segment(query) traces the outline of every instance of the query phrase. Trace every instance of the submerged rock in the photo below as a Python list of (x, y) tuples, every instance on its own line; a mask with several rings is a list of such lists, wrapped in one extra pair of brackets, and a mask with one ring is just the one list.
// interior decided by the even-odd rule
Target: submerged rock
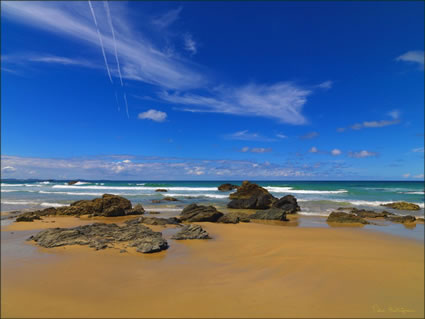
[(163, 239), (161, 233), (152, 231), (150, 228), (140, 224), (127, 224), (121, 227), (115, 224), (95, 223), (94, 224), (75, 227), (73, 228), (53, 228), (44, 230), (33, 236), (27, 239), (35, 241), (38, 245), (46, 248), (50, 248), (69, 245), (86, 245), (97, 250), (111, 247), (114, 243), (123, 242), (127, 242), (128, 247), (136, 247), (138, 252), (145, 253), (157, 252), (168, 248), (167, 240)]
[(66, 184), (70, 185), (73, 185), (79, 182), (78, 180), (72, 180), (73, 181), (70, 181)]
[(393, 222), (402, 223), (411, 223), (415, 222), (416, 218), (414, 216), (408, 215), (406, 216), (390, 216), (386, 218), (388, 220)]
[(248, 181), (244, 181), (237, 191), (229, 195), (230, 201), (227, 206), (228, 208), (245, 209), (265, 209), (270, 208), (272, 204), (276, 199), (265, 189), (256, 184), (252, 183)]
[(420, 210), (420, 206), (412, 203), (404, 202), (392, 202), (394, 203), (381, 204), (381, 206), (383, 206), (399, 210)]
[(238, 188), (239, 186), (228, 183), (224, 183), (226, 184), (223, 184), (219, 186), (218, 185), (218, 190), (221, 191), (225, 192), (233, 190)]
[(171, 237), (173, 239), (177, 240), (198, 239), (211, 239), (211, 238), (207, 232), (200, 226), (191, 224), (192, 225), (187, 225), (183, 227), (180, 231)]
[(283, 210), (288, 214), (293, 214), (301, 210), (300, 209), (300, 208), (295, 197), (291, 195), (287, 195), (273, 202), (272, 207), (275, 208), (279, 208)]
[(193, 222), (200, 222), (204, 221), (215, 222), (224, 214), (220, 212), (213, 206), (205, 206), (194, 204), (192, 204), (185, 207), (182, 211), (179, 217), (180, 221)]
[(286, 211), (280, 208), (270, 208), (270, 209), (259, 211), (251, 215), (250, 214), (250, 219), (271, 220), (289, 221), (286, 217)]
[(163, 198), (163, 200), (168, 201), (180, 201), (176, 198), (167, 196)]
[(352, 223), (369, 224), (369, 222), (355, 214), (342, 212), (333, 212), (327, 217), (327, 222), (346, 223)]
[(168, 190), (166, 189), (158, 188), (160, 189), (156, 189), (155, 192), (168, 192)]

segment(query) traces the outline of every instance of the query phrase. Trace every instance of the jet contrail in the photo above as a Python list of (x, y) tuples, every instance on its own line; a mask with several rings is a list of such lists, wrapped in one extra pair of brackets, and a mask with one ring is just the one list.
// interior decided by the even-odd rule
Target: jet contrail
[(127, 117), (129, 118), (128, 105), (127, 100), (126, 93), (124, 93), (124, 97), (126, 108)]
[(88, 2), (91, 12), (97, 31), (98, 36), (100, 43), (101, 48), (104, 59), (105, 64), (109, 78), (112, 84), (113, 84), (112, 78), (111, 75), (107, 61), (105, 52), (102, 38), (97, 22), (93, 8), (90, 0), (88, 0)]
[(104, 6), (107, 13), (107, 16), (108, 20), (111, 30), (113, 38), (114, 48), (116, 61), (119, 75), (120, 79), (121, 85), (123, 88), (123, 83), (122, 78), (119, 61), (117, 51), (117, 47), (116, 42), (114, 29), (111, 18), (109, 5), (107, 1), (104, 1)]
[(117, 93), (115, 90), (114, 94), (115, 93), (116, 102), (118, 107), (118, 111), (120, 111), (120, 107), (118, 101)]

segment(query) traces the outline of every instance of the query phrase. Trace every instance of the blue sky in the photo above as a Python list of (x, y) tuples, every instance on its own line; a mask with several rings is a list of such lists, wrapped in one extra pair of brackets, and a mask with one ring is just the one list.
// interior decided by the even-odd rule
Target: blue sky
[(1, 129), (3, 178), (172, 179), (271, 179), (276, 180), (391, 179), (422, 180), (424, 172), (424, 2), (419, 2), (167, 2), (65, 2), (2, 2)]

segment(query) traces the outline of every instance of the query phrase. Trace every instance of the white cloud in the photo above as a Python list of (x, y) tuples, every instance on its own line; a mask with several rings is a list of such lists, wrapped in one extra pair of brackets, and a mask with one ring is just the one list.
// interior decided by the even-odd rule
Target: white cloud
[(400, 111), (398, 110), (393, 110), (389, 112), (388, 111), (388, 115), (394, 119), (394, 120), (399, 119), (400, 115)]
[(244, 131), (238, 131), (234, 133), (226, 135), (225, 134), (225, 138), (234, 140), (253, 141), (258, 141), (269, 142), (274, 141), (276, 140), (261, 135), (257, 133), (252, 133), (247, 130), (242, 130)]
[(303, 107), (307, 101), (307, 96), (313, 92), (289, 82), (281, 82), (270, 85), (264, 85), (252, 84), (241, 87), (233, 88), (227, 88), (221, 87), (214, 90), (214, 95), (206, 96), (194, 94), (182, 94), (176, 93), (172, 94), (165, 91), (160, 93), (160, 97), (165, 100), (174, 103), (193, 107), (184, 109), (185, 111), (200, 112), (211, 112), (240, 115), (245, 116), (255, 116), (278, 119), (280, 122), (297, 125), (304, 124), (308, 122), (302, 114)]
[(152, 120), (158, 122), (162, 122), (166, 120), (167, 116), (168, 115), (164, 112), (158, 110), (150, 109), (150, 110), (138, 114), (138, 118), (141, 119), (147, 119)]
[(397, 61), (400, 61), (413, 63), (418, 64), (422, 69), (424, 66), (424, 51), (409, 51), (405, 53), (396, 58)]
[(367, 150), (361, 150), (363, 151), (355, 152), (349, 152), (349, 157), (356, 158), (376, 157), (379, 154), (375, 152), (365, 151)]
[(270, 148), (261, 148), (257, 147), (251, 148), (247, 147), (243, 147), (241, 150), (241, 152), (245, 152), (258, 153), (265, 153), (270, 152), (273, 150)]
[(333, 84), (333, 81), (328, 81), (330, 80), (323, 82), (316, 86), (319, 88), (328, 89), (332, 88)]
[(404, 178), (409, 178), (411, 174), (410, 173), (407, 173), (402, 175)]
[(284, 139), (288, 138), (286, 135), (279, 133), (275, 135), (277, 136), (275, 137), (278, 137), (280, 139)]
[(4, 166), (6, 167), (2, 167), (1, 170), (2, 171), (6, 173), (7, 172), (15, 172), (16, 170), (17, 169), (11, 166)]
[(332, 155), (336, 156), (341, 155), (342, 151), (341, 153), (341, 150), (337, 149), (333, 149), (331, 152)]
[(412, 149), (412, 152), (423, 153), (424, 153), (424, 147), (420, 147), (418, 148)]
[(317, 148), (316, 147), (312, 147), (309, 151), (311, 153), (318, 153), (319, 152)]
[(180, 13), (182, 11), (182, 7), (178, 7), (178, 8), (170, 10), (164, 14), (153, 19), (152, 22), (155, 25), (161, 28), (165, 28), (172, 24), (177, 20), (179, 19)]
[(248, 147), (243, 147), (241, 150), (241, 152), (247, 152), (251, 149)]
[(413, 176), (413, 178), (423, 179), (424, 178), (424, 174), (420, 174)]
[[(399, 124), (401, 122), (399, 118), (400, 116), (400, 111), (398, 110), (393, 110), (387, 113), (387, 115), (393, 119), (391, 120), (367, 121), (362, 121), (364, 122), (354, 124), (349, 127), (353, 130), (359, 130), (365, 128), (378, 128), (395, 125)], [(344, 132), (347, 128), (338, 128), (337, 131), (340, 132)]]
[(192, 35), (188, 33), (187, 32), (184, 36), (184, 46), (185, 50), (189, 51), (191, 54), (192, 55), (196, 54), (197, 52), (197, 45), (195, 41), (193, 39)]

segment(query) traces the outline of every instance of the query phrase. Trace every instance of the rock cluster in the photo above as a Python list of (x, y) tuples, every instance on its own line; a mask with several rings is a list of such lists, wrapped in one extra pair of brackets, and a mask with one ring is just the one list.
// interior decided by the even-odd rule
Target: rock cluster
[(121, 227), (115, 224), (97, 223), (81, 226), (71, 228), (53, 228), (44, 230), (40, 232), (35, 236), (31, 236), (28, 240), (33, 240), (40, 246), (48, 248), (70, 245), (86, 245), (97, 250), (112, 247), (116, 243), (126, 243), (128, 247), (136, 247), (137, 252), (146, 253), (151, 253), (160, 251), (168, 248), (167, 241), (163, 238), (161, 233), (152, 231), (151, 229), (138, 223), (129, 223)]
[(239, 186), (228, 183), (224, 183), (226, 184), (223, 184), (219, 186), (218, 185), (218, 190), (221, 191), (225, 192), (233, 190), (238, 188)]
[(327, 217), (327, 222), (346, 223), (352, 223), (369, 224), (369, 222), (353, 213), (337, 212), (333, 212)]
[[(412, 223), (416, 221), (415, 217), (410, 215), (404, 216), (398, 216), (392, 213), (386, 211), (378, 212), (374, 211), (370, 211), (362, 209), (353, 208), (338, 208), (338, 211), (332, 212), (329, 216), (327, 220), (328, 222), (351, 223), (359, 223), (366, 224), (370, 223), (363, 218), (375, 219), (373, 218), (383, 218), (389, 221), (401, 223)], [(349, 210), (348, 213), (340, 211), (342, 210)]]
[(18, 217), (23, 217), (34, 218), (31, 216), (65, 215), (79, 216), (84, 215), (97, 216), (112, 217), (130, 215), (139, 215), (144, 214), (144, 209), (142, 205), (138, 204), (133, 207), (130, 201), (120, 196), (108, 194), (104, 194), (101, 198), (97, 198), (92, 200), (83, 200), (77, 201), (68, 206), (56, 208), (52, 207), (36, 211), (23, 213)]
[(197, 239), (211, 239), (211, 238), (208, 233), (202, 227), (198, 225), (191, 224), (183, 227), (179, 232), (172, 236), (172, 239), (178, 240)]

